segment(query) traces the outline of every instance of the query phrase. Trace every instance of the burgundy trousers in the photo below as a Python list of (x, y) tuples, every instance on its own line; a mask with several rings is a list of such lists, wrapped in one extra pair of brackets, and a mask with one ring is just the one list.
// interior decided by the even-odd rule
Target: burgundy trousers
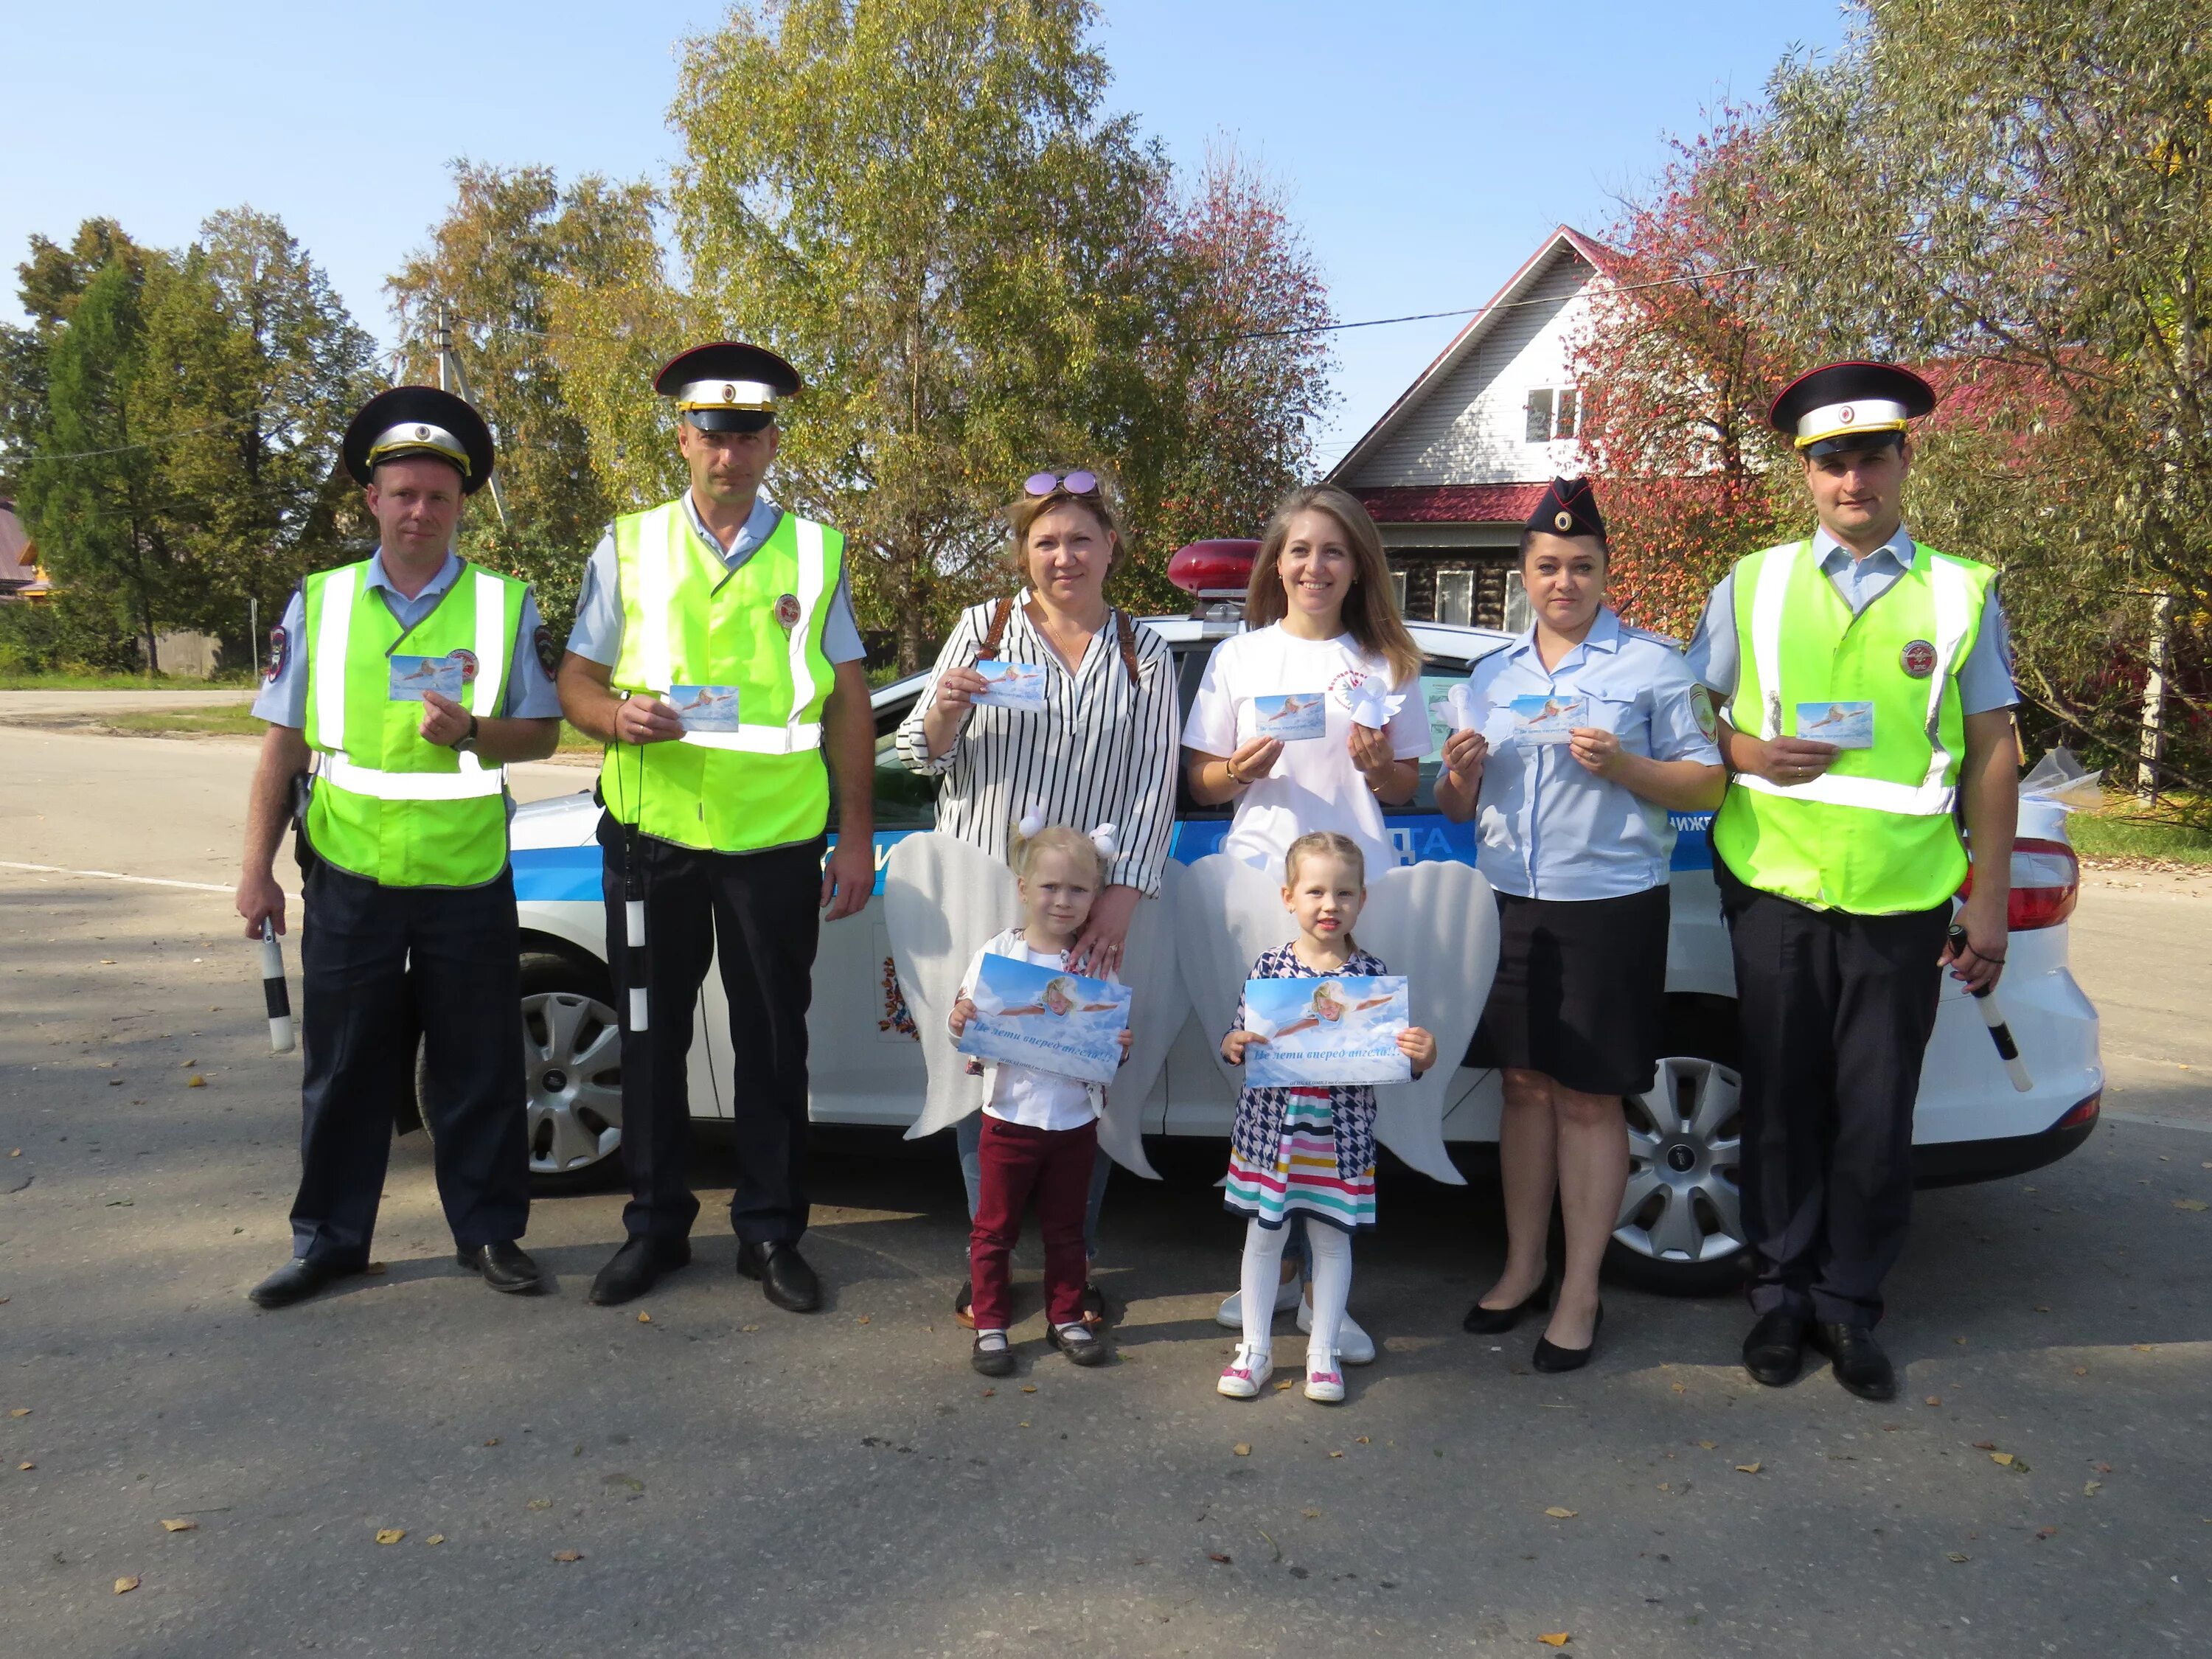
[(985, 1115), (979, 1152), (981, 1182), (970, 1243), (973, 1318), (976, 1329), (1006, 1329), (1010, 1324), (1009, 1257), (1019, 1234), (1022, 1217), (1034, 1194), (1045, 1254), (1043, 1279), (1048, 1317), (1055, 1325), (1079, 1322), (1088, 1267), (1085, 1233), (1089, 1191), (1097, 1143), (1096, 1121), (1067, 1130), (1042, 1130)]

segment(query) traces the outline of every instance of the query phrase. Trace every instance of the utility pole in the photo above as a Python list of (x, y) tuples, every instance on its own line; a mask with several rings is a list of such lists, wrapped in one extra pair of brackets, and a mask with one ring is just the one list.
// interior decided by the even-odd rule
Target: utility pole
[[(440, 301), (436, 307), (434, 343), (438, 354), (439, 389), (453, 392), (474, 405), (465, 372), (453, 345), (446, 302)], [(495, 473), (488, 482), (489, 492), (502, 527), (509, 526), (509, 520)]]

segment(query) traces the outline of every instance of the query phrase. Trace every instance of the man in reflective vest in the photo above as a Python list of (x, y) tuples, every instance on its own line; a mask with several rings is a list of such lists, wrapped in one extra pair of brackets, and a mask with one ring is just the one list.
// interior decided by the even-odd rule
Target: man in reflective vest
[[(1735, 778), (1713, 825), (1716, 874), (1732, 940), (1741, 1029), (1743, 1232), (1755, 1258), (1745, 1364), (1758, 1382), (1779, 1387), (1797, 1376), (1808, 1343), (1827, 1356), (1844, 1388), (1873, 1401), (1894, 1395), (1894, 1369), (1871, 1333), (1882, 1311), (1881, 1283), (1902, 1249), (1910, 1215), (1913, 1109), (1945, 964), (1970, 988), (1993, 986), (2003, 965), (2017, 793), (2008, 650), (1990, 568), (1917, 544), (1901, 524), (1900, 495), (1912, 458), (1908, 423), (1933, 407), (1934, 393), (1917, 376), (1891, 365), (1839, 362), (1804, 375), (1775, 399), (1771, 420), (1798, 448), (1819, 523), (1810, 536), (1743, 558), (1715, 589), (1688, 659), (1723, 710), (1720, 744)], [(1964, 942), (1950, 943), (1954, 898), (1966, 874), (1971, 845), (1975, 883), (1958, 916)]]
[(309, 575), (271, 634), (270, 663), (253, 712), (270, 722), (252, 787), (237, 906), (250, 937), (286, 930), (285, 900), (272, 868), (298, 777), (314, 766), (299, 848), (304, 878), (301, 1182), (291, 1213), (294, 1260), (250, 1292), (259, 1306), (282, 1308), (367, 1267), (397, 1103), (416, 1098), (417, 1030), (422, 1054), (419, 1107), (433, 1139), (437, 1188), (462, 1263), (501, 1291), (537, 1292), (539, 1270), (516, 1243), (526, 1229), (529, 1172), (519, 1019), (519, 939), (507, 850), (507, 763), (545, 757), (558, 739), (550, 642), (526, 584), (461, 560), (451, 549), (464, 497), (484, 485), (495, 464), (490, 431), (464, 400), (433, 388), (404, 386), (367, 404), (346, 432), (342, 455), (380, 529), (379, 550), (367, 561)]
[[(819, 924), (859, 912), (872, 893), (874, 729), (860, 642), (851, 610), (840, 532), (781, 511), (760, 489), (780, 442), (774, 404), (800, 389), (797, 372), (772, 351), (722, 342), (680, 354), (656, 378), (656, 390), (674, 399), (690, 487), (678, 500), (617, 520), (590, 560), (558, 684), (569, 721), (606, 744), (599, 780), (608, 950), (622, 1022), (623, 1152), (634, 1195), (624, 1213), (626, 1241), (593, 1280), (590, 1299), (605, 1305), (633, 1299), (691, 1257), (688, 1235), (699, 1206), (690, 1186), (692, 1011), (711, 957), (718, 960), (729, 1010), (732, 1128), (739, 1169), (730, 1206), (738, 1268), (777, 1306), (803, 1313), (820, 1307), (820, 1282), (797, 1248), (806, 1226), (807, 1017)], [(841, 817), (835, 848), (823, 860), (832, 769)]]

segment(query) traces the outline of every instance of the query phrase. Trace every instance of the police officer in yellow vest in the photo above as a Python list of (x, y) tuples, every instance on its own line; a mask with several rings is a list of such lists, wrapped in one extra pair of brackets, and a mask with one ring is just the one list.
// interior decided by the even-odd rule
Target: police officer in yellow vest
[[(1716, 588), (1687, 659), (1723, 710), (1720, 746), (1735, 777), (1713, 826), (1716, 873), (1733, 945), (1741, 1026), (1743, 1223), (1755, 1260), (1745, 1364), (1757, 1381), (1778, 1387), (1796, 1378), (1809, 1341), (1852, 1394), (1878, 1401), (1894, 1395), (1894, 1370), (1871, 1332), (1882, 1312), (1881, 1281), (1902, 1249), (1910, 1214), (1913, 1110), (1944, 965), (1971, 988), (1993, 985), (2002, 968), (2017, 794), (2008, 652), (1991, 568), (1917, 544), (1901, 524), (1900, 494), (1913, 457), (1907, 423), (1933, 409), (1935, 394), (1916, 374), (1890, 365), (1846, 362), (1810, 372), (1779, 394), (1770, 419), (1798, 448), (1818, 522), (1811, 535), (1745, 557)], [(1954, 897), (1966, 874), (1970, 842), (1976, 880), (1950, 943)]]
[(314, 767), (304, 823), (302, 1176), (291, 1215), (295, 1259), (250, 1292), (261, 1307), (283, 1307), (368, 1266), (396, 1102), (413, 1094), (418, 1026), (425, 1059), (420, 1103), (431, 1127), (438, 1191), (462, 1263), (503, 1292), (537, 1292), (539, 1270), (519, 1245), (529, 1211), (525, 1082), (518, 1037), (518, 927), (508, 856), (505, 763), (544, 757), (556, 745), (559, 725), (550, 642), (526, 583), (462, 561), (451, 550), (464, 499), (487, 483), (495, 461), (491, 433), (467, 403), (435, 388), (402, 386), (378, 395), (360, 411), (343, 438), (343, 457), (380, 529), (379, 550), (368, 560), (308, 576), (271, 635), (270, 660), (254, 713), (270, 722), (252, 791), (238, 905), (249, 936), (285, 929), (285, 899), (272, 871), (298, 776)]
[[(690, 487), (678, 500), (617, 520), (591, 559), (558, 684), (568, 719), (606, 744), (599, 780), (607, 938), (622, 1018), (623, 1150), (634, 1194), (625, 1211), (626, 1242), (594, 1279), (590, 1298), (605, 1305), (632, 1299), (690, 1257), (689, 1232), (699, 1206), (688, 1182), (691, 1137), (686, 1070), (695, 1000), (711, 957), (717, 955), (728, 1004), (735, 1091), (730, 1111), (739, 1169), (731, 1206), (738, 1273), (760, 1280), (768, 1300), (796, 1312), (820, 1307), (820, 1283), (796, 1246), (806, 1227), (807, 1014), (819, 924), (859, 912), (872, 890), (873, 724), (861, 647), (851, 611), (842, 532), (781, 510), (760, 489), (780, 442), (774, 404), (800, 389), (798, 374), (772, 351), (723, 342), (681, 353), (656, 378), (656, 390), (674, 399)], [(823, 868), (830, 770), (836, 774), (840, 830)]]

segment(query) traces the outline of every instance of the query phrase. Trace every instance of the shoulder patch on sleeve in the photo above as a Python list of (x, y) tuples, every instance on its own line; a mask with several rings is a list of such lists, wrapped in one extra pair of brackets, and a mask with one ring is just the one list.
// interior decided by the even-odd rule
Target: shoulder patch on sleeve
[(1699, 730), (1708, 741), (1717, 741), (1718, 732), (1717, 719), (1708, 689), (1700, 684), (1692, 685), (1690, 691), (1690, 705)]
[(542, 624), (535, 629), (533, 641), (535, 653), (541, 666), (549, 679), (555, 677), (557, 662), (557, 657), (549, 629)]
[(289, 661), (289, 641), (288, 630), (279, 623), (270, 629), (268, 658), (264, 670), (264, 681), (272, 684), (282, 675)]

